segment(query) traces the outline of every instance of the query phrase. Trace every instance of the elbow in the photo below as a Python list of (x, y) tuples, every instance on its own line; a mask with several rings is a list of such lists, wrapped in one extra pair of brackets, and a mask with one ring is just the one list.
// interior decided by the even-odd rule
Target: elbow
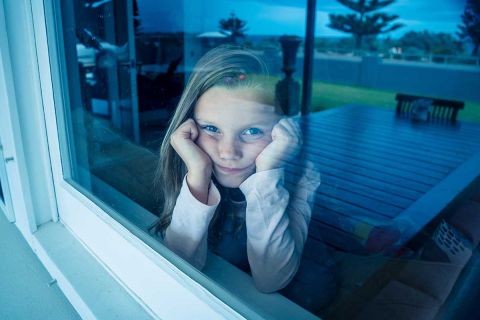
[(273, 293), (286, 287), (292, 280), (297, 272), (300, 265), (301, 253), (296, 251), (292, 248), (289, 254), (285, 254), (278, 256), (268, 258), (266, 257), (254, 257), (250, 251), (249, 260), (254, 284), (258, 291), (265, 293)]
[(200, 271), (202, 271), (206, 264), (206, 257), (200, 257), (196, 256), (193, 254), (189, 254), (179, 250), (175, 250), (170, 248), (175, 254)]
[(260, 279), (256, 277), (253, 278), (253, 281), (256, 288), (259, 292), (267, 294), (272, 293), (274, 293), (284, 288), (289, 284), (293, 277), (293, 274), (292, 276), (286, 279), (272, 278), (273, 277)]
[(206, 264), (206, 258), (197, 259), (189, 258), (185, 258), (185, 260), (186, 260), (191, 264), (197, 269), (200, 271), (202, 271), (204, 268)]
[(295, 275), (298, 269), (299, 265), (298, 261), (292, 261), (286, 265), (282, 268), (271, 270), (265, 269), (266, 272), (258, 273), (252, 272), (253, 281), (255, 286), (257, 290), (263, 293), (273, 293), (278, 291), (284, 288), (291, 282)]
[(178, 256), (193, 266), (197, 269), (201, 271), (204, 267), (206, 263), (206, 249), (202, 248), (199, 248), (198, 244), (194, 241), (190, 241), (183, 239), (183, 241), (173, 241), (169, 238), (165, 238), (164, 245)]

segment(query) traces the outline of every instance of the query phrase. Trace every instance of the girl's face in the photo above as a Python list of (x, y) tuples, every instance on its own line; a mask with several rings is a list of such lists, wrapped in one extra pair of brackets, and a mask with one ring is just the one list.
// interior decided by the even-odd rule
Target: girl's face
[(247, 89), (228, 89), (220, 87), (214, 87), (205, 92), (199, 99), (194, 110), (194, 117), (199, 131), (199, 135), (196, 141), (197, 145), (211, 158), (213, 165), (213, 173), (220, 184), (225, 187), (236, 188), (251, 175), (255, 172), (255, 159), (272, 140), (271, 132), (275, 124), (280, 120), (280, 116), (276, 114), (273, 106), (260, 103), (257, 95)]

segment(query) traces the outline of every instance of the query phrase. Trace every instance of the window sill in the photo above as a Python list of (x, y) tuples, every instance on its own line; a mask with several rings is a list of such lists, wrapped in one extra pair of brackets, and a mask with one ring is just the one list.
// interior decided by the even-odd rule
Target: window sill
[(206, 267), (202, 270), (205, 275), (213, 279), (222, 287), (233, 293), (244, 303), (257, 313), (260, 317), (270, 319), (319, 319), (311, 313), (296, 304), (278, 293), (268, 294), (261, 293), (256, 289), (250, 276), (220, 257), (213, 254), (209, 253)]
[(31, 245), (38, 256), (51, 275), (55, 279), (67, 298), (83, 319), (150, 319), (155, 318), (122, 287), (119, 283), (84, 247), (61, 223), (55, 223), (51, 222), (43, 225), (34, 233)]
[[(154, 315), (148, 311), (148, 308), (134, 298), (107, 270), (61, 223), (50, 222), (41, 226), (33, 235), (30, 243), (36, 253), (53, 278), (57, 281), (60, 288), (82, 318), (115, 319), (119, 318), (132, 319), (155, 319)], [(279, 294), (262, 294), (256, 290), (250, 277), (219, 257), (209, 254), (209, 262), (204, 271), (206, 276), (215, 278), (218, 285), (236, 294), (240, 300), (258, 313), (258, 318), (265, 316), (269, 318), (282, 319), (300, 318), (305, 319), (317, 319), (316, 317)]]

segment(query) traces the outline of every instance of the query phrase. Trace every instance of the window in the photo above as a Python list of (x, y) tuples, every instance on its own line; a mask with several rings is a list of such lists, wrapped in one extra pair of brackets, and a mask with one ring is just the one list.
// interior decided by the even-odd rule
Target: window
[[(233, 43), (249, 50), (266, 62), (272, 87), (285, 85), (289, 103), (283, 113), (296, 116), (306, 98), (311, 101), (311, 114), (301, 116), (305, 158), (316, 165), (323, 181), (317, 191), (299, 269), (281, 294), (313, 314), (326, 318), (349, 318), (355, 314), (374, 318), (389, 312), (408, 316), (419, 310), (407, 307), (415, 304), (429, 319), (440, 313), (450, 315), (461, 308), (455, 301), (456, 288), (469, 286), (467, 275), (479, 270), (465, 267), (477, 255), (479, 194), (480, 118), (477, 112), (480, 97), (474, 87), (479, 75), (478, 59), (468, 53), (476, 48), (467, 35), (460, 41), (455, 32), (465, 8), (456, 1), (445, 1), (448, 11), (433, 10), (427, 2), (406, 7), (397, 3), (367, 10), (367, 15), (381, 11), (385, 17), (372, 23), (382, 24), (386, 33), (348, 33), (340, 22), (359, 12), (334, 1), (318, 4), (314, 39), (306, 39), (307, 3), (214, 0), (208, 1), (76, 1), (69, 3), (57, 1), (56, 16), (61, 80), (55, 85), (63, 100), (55, 106), (59, 121), (64, 128), (60, 133), (64, 178), (149, 244), (162, 241), (148, 229), (157, 219), (162, 203), (158, 202), (154, 179), (159, 160), (159, 149), (173, 114), (196, 63), (209, 50), (226, 43)], [(238, 284), (251, 272), (222, 250), (210, 253), (204, 273), (212, 280), (232, 291), (219, 270), (230, 270), (230, 282)], [(314, 49), (310, 67), (306, 43), (312, 40)], [(250, 303), (240, 287), (230, 293)], [(303, 73), (305, 65), (312, 68), (312, 79)], [(305, 95), (304, 84), (312, 86), (311, 97)], [(377, 28), (364, 21), (364, 30)], [(209, 124), (199, 126), (212, 132)]]

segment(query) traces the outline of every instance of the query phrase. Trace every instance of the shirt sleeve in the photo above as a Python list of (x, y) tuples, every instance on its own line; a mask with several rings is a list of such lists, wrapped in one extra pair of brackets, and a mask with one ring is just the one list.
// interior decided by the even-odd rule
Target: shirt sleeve
[(295, 188), (290, 194), (284, 186), (284, 169), (276, 169), (255, 173), (242, 183), (240, 187), (247, 200), (246, 218), (247, 232), (247, 253), (254, 283), (261, 292), (275, 292), (287, 286), (297, 272), (308, 233), (308, 226), (310, 221), (314, 195), (315, 191), (320, 183), (320, 174), (313, 169), (313, 165), (309, 162)]
[(191, 192), (186, 181), (186, 177), (184, 177), (183, 183), (172, 214), (172, 219), (170, 224), (165, 233), (164, 242), (167, 247), (199, 269), (201, 270), (205, 265), (207, 253), (207, 235), (210, 222), (220, 201), (220, 194), (216, 186), (211, 181), (209, 189), (207, 204), (202, 203), (195, 198)]

